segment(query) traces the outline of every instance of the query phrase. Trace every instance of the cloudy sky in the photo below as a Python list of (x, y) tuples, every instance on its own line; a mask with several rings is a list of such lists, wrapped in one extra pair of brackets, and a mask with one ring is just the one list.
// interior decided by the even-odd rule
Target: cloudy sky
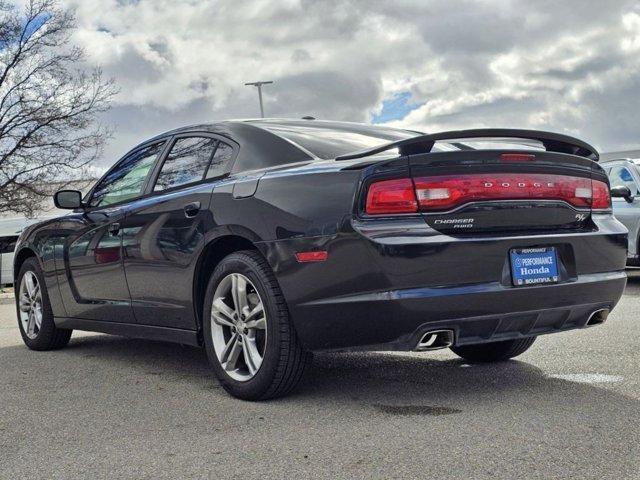
[(640, 148), (640, 0), (475, 0), (271, 0), (64, 0), (67, 5), (76, 9), (78, 28), (74, 41), (85, 48), (89, 63), (100, 67), (119, 84), (121, 91), (105, 121), (116, 129), (102, 164), (111, 164), (128, 148), (150, 136), (184, 124), (259, 116), (257, 92), (243, 83), (258, 80), (275, 80), (274, 84), (264, 88), (266, 116), (293, 117), (312, 115), (318, 118), (391, 124), (429, 131), (475, 127), (522, 127), (558, 131), (579, 136), (604, 151)]

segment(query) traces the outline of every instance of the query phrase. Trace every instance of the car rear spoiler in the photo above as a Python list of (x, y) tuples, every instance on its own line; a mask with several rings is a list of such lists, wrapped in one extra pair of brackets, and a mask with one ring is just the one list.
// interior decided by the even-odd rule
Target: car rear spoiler
[(600, 158), (594, 147), (576, 138), (560, 134), (534, 130), (512, 129), (471, 129), (467, 130), (448, 131), (439, 133), (422, 135), (381, 145), (376, 147), (339, 156), (335, 160), (348, 160), (368, 157), (391, 149), (398, 148), (401, 155), (410, 155), (430, 152), (437, 141), (452, 140), (460, 140), (486, 138), (512, 138), (533, 140), (541, 142), (546, 150), (552, 152), (570, 154), (584, 157), (596, 161)]

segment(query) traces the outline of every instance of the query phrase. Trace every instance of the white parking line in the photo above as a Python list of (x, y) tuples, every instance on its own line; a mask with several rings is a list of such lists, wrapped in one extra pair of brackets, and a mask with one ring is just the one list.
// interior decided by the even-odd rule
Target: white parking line
[(550, 378), (554, 378), (579, 383), (593, 384), (598, 383), (609, 383), (620, 382), (624, 380), (624, 377), (617, 375), (613, 375), (594, 373), (577, 373), (575, 374), (555, 374), (549, 375)]

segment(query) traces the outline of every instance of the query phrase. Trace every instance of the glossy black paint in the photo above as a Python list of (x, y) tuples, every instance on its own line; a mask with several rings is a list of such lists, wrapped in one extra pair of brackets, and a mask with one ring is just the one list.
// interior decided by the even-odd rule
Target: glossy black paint
[(194, 329), (196, 324), (194, 310), (192, 306), (192, 285), (197, 260), (204, 248), (205, 232), (211, 224), (211, 213), (208, 207), (214, 185), (209, 182), (155, 196), (133, 203), (126, 218), (122, 223), (123, 263), (135, 318), (139, 324), (188, 329)]
[[(577, 155), (537, 151), (535, 164), (500, 164), (498, 151), (459, 151), (326, 161), (261, 127), (261, 120), (189, 127), (158, 136), (144, 144), (190, 135), (205, 135), (223, 140), (234, 147), (234, 157), (225, 175), (170, 190), (153, 192), (153, 184), (168, 149), (159, 157), (140, 197), (107, 207), (82, 210), (26, 229), (19, 241), (15, 261), (16, 272), (28, 254), (37, 256), (42, 265), (58, 326), (197, 344), (200, 340), (203, 287), (218, 260), (235, 249), (256, 248), (270, 263), (288, 304), (298, 335), (309, 349), (411, 349), (426, 328), (454, 328), (458, 345), (547, 333), (585, 326), (589, 314), (597, 308), (614, 308), (625, 286), (626, 230), (609, 212), (595, 214), (577, 210), (563, 202), (533, 201), (471, 203), (453, 213), (414, 214), (385, 218), (367, 216), (364, 212), (365, 189), (372, 180), (460, 172), (540, 172), (576, 175), (608, 181), (596, 162)], [(521, 288), (511, 286), (508, 258), (510, 248), (553, 245), (559, 253), (560, 284)], [(474, 216), (474, 228), (461, 232), (448, 228), (436, 219)], [(328, 250), (328, 260), (320, 263), (297, 263), (294, 253), (312, 250)], [(382, 127), (322, 122), (322, 128), (358, 134)], [(413, 132), (384, 131), (386, 141), (405, 138)], [(309, 127), (307, 121), (286, 121), (281, 128)]]
[(123, 221), (126, 209), (121, 206), (92, 211), (74, 219), (68, 218), (66, 223), (74, 233), (68, 239), (68, 244), (64, 245), (62, 258), (56, 260), (64, 270), (64, 275), (67, 280), (61, 287), (61, 293), (68, 316), (86, 319), (132, 323), (134, 319), (131, 309), (131, 302), (122, 261), (122, 238), (119, 231), (112, 229)]

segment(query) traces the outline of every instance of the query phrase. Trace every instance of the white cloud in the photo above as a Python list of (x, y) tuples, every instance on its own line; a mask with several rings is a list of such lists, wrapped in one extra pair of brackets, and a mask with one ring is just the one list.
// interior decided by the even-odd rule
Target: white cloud
[(382, 101), (402, 92), (412, 92), (411, 104), (421, 105), (393, 125), (430, 130), (484, 126), (528, 127), (569, 132), (610, 151), (640, 145), (640, 95), (640, 11), (635, 0), (528, 1), (524, 0), (399, 0), (299, 0), (273, 1), (65, 0), (68, 5), (76, 9), (79, 27), (74, 40), (86, 49), (89, 63), (100, 66), (120, 84), (122, 90), (108, 119), (118, 129), (103, 163), (108, 164), (136, 142), (164, 130), (189, 123), (257, 115), (256, 90), (242, 85), (249, 80), (276, 80), (275, 84), (264, 89), (267, 114), (294, 117), (304, 115), (365, 122), (381, 111)]
[(622, 39), (621, 47), (624, 51), (633, 52), (640, 50), (640, 14), (631, 11), (630, 13), (624, 14), (622, 18), (622, 22), (624, 29), (626, 35)]

